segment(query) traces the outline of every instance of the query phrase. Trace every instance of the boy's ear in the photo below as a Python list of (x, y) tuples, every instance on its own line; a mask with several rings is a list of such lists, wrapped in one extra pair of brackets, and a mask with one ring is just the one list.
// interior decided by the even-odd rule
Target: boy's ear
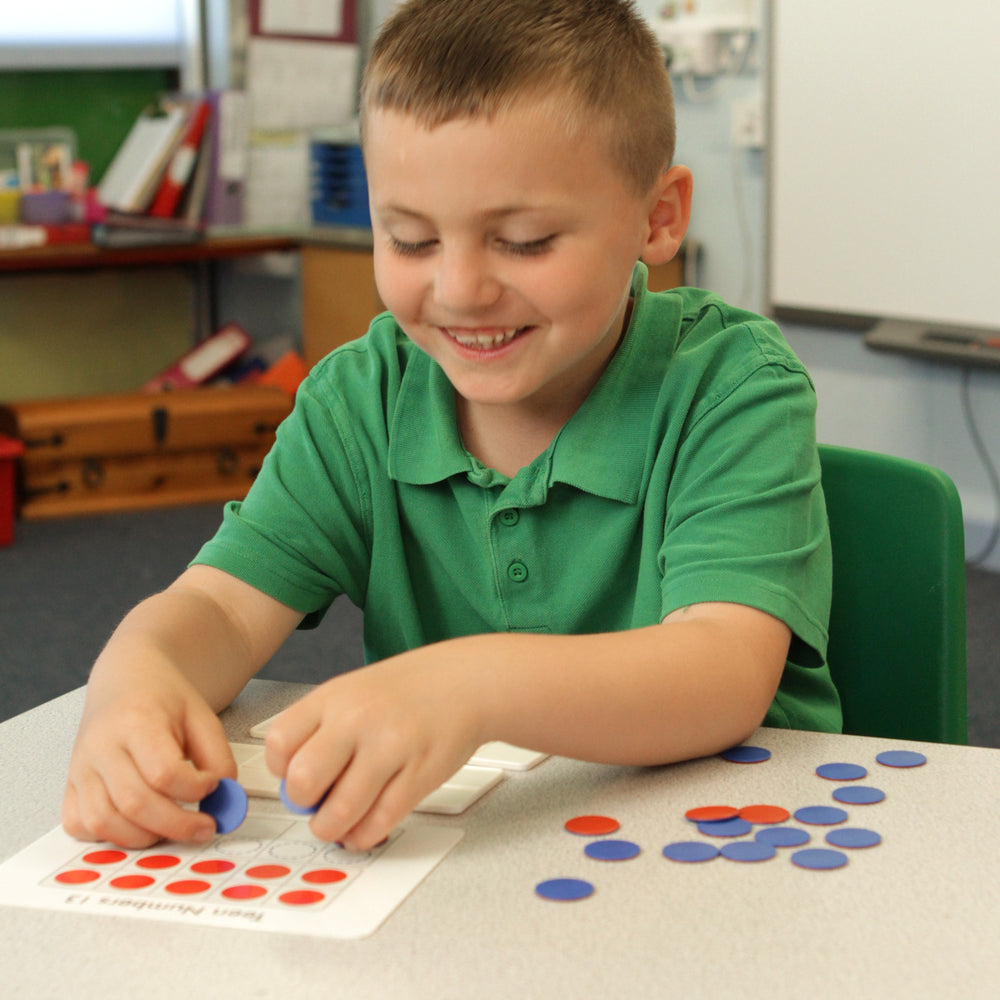
[(640, 257), (648, 265), (657, 265), (669, 262), (678, 252), (690, 221), (693, 181), (691, 169), (676, 164), (660, 176), (651, 194), (651, 205), (648, 221), (647, 237)]

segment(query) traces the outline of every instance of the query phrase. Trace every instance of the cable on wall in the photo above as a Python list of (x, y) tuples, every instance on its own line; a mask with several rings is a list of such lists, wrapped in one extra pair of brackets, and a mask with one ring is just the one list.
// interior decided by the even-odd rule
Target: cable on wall
[(963, 367), (961, 378), (961, 402), (966, 425), (971, 439), (989, 480), (994, 499), (996, 512), (993, 528), (989, 538), (979, 553), (967, 558), (969, 564), (978, 565), (984, 562), (990, 556), (1000, 540), (1000, 477), (980, 433), (971, 403), (970, 386), (972, 371), (970, 367)]

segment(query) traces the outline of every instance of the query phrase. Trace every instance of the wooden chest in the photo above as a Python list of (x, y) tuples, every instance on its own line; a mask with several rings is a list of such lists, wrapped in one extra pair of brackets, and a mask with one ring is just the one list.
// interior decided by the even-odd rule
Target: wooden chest
[(19, 513), (27, 519), (243, 498), (274, 439), (276, 427), (292, 408), (292, 399), (280, 389), (261, 386), (238, 386), (225, 388), (200, 388), (173, 392), (124, 394), (23, 402), (0, 407), (0, 432), (22, 440), (24, 447), (18, 478)]

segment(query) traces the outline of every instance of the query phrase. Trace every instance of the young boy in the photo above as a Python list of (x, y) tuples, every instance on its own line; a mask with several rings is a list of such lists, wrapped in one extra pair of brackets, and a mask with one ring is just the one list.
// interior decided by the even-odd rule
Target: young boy
[(838, 700), (824, 663), (830, 588), (829, 542), (814, 437), (814, 393), (808, 376), (772, 324), (694, 289), (651, 295), (642, 263), (665, 263), (677, 252), (689, 221), (691, 172), (674, 164), (671, 92), (657, 45), (627, 0), (411, 0), (390, 19), (375, 44), (362, 93), (363, 142), (369, 179), (377, 284), (390, 313), (377, 317), (367, 335), (326, 357), (307, 380), (254, 487), (173, 586), (139, 605), (119, 626), (93, 668), (64, 800), (63, 823), (71, 834), (141, 847), (162, 837), (203, 841), (215, 834), (212, 818), (177, 804), (198, 801), (235, 768), (217, 715), (296, 627), (313, 624), (340, 593), (364, 609), (367, 667), (330, 679), (285, 712), (268, 734), (267, 761), (297, 803), (325, 802), (311, 822), (317, 836), (361, 849), (378, 842), (484, 741), (497, 740), (592, 761), (646, 766), (709, 754), (741, 741), (761, 724), (837, 730)]

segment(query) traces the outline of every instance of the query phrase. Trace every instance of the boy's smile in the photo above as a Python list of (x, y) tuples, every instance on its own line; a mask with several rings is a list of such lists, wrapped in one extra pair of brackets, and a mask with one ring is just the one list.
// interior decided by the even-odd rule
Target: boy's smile
[(366, 120), (365, 154), (371, 198), (376, 278), (380, 294), (406, 334), (441, 365), (456, 391), (462, 425), (527, 417), (557, 430), (585, 399), (617, 347), (627, 310), (632, 270), (649, 237), (655, 193), (640, 198), (628, 185), (595, 130), (572, 132), (559, 101), (522, 101), (492, 118), (460, 119), (428, 129), (406, 114), (376, 110)]

